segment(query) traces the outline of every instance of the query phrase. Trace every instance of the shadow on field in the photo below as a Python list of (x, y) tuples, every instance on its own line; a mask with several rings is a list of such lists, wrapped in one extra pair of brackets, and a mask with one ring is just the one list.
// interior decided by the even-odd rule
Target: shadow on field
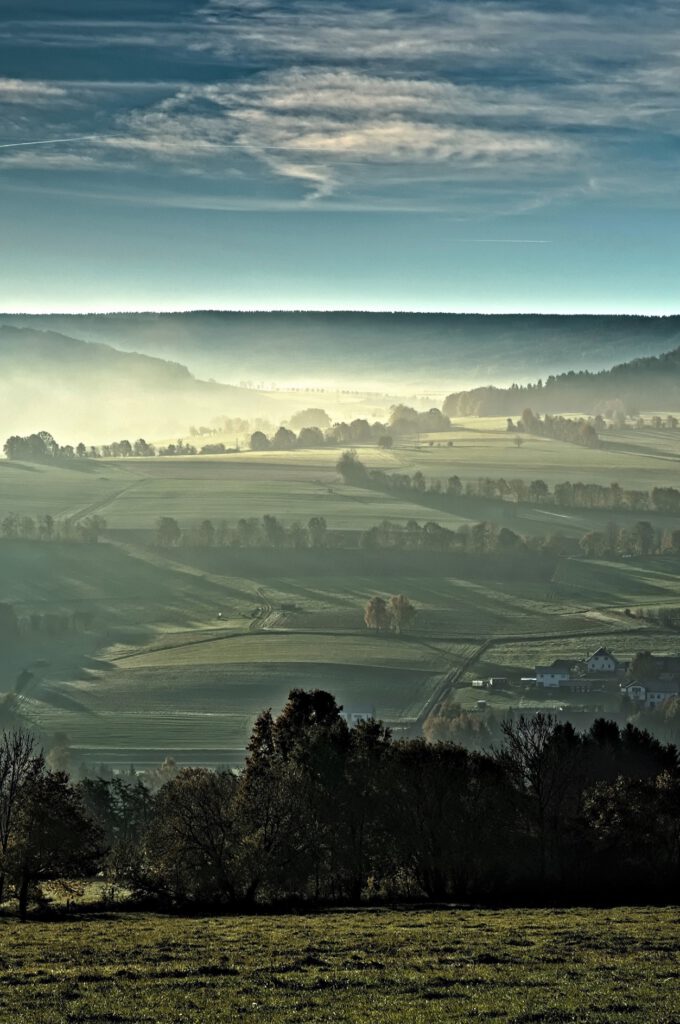
[(38, 468), (32, 465), (8, 460), (0, 460), (0, 469), (16, 469), (31, 472), (39, 472)]
[(58, 689), (53, 686), (46, 686), (40, 694), (41, 701), (46, 704), (64, 710), (82, 714), (89, 718), (96, 718), (98, 717), (94, 711), (81, 702), (69, 696), (62, 689)]

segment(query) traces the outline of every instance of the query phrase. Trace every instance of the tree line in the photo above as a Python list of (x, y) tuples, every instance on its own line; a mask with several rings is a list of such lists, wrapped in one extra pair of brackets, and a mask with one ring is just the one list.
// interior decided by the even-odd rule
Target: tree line
[(260, 518), (252, 517), (239, 519), (233, 527), (222, 520), (215, 524), (208, 518), (187, 529), (183, 529), (174, 517), (161, 516), (156, 524), (154, 541), (157, 546), (165, 548), (181, 546), (202, 548), (213, 547), (296, 549), (335, 547), (344, 535), (337, 531), (329, 531), (324, 516), (312, 516), (305, 526), (295, 521), (288, 527), (273, 515), (266, 514)]
[[(255, 451), (309, 449), (348, 444), (378, 444), (384, 447), (391, 447), (394, 436), (421, 432), (444, 431), (451, 429), (451, 420), (435, 407), (423, 413), (404, 405), (393, 406), (388, 423), (373, 422), (358, 417), (349, 423), (339, 422), (324, 429), (313, 425), (301, 426), (298, 433), (286, 426), (280, 426), (270, 437), (261, 429), (257, 429), (250, 435), (250, 448)], [(82, 441), (75, 445), (60, 445), (47, 430), (24, 436), (14, 435), (8, 438), (3, 445), (4, 454), (10, 460), (40, 463), (81, 459), (210, 455), (238, 452), (238, 447), (227, 447), (223, 442), (209, 442), (199, 447), (182, 439), (159, 447), (149, 443), (143, 437), (133, 441), (123, 439), (100, 445), (87, 445)], [(196, 437), (209, 428), (192, 428), (192, 436)], [(306, 410), (316, 416), (328, 418), (322, 410)], [(304, 411), (298, 422), (305, 423)], [(230, 423), (247, 421), (226, 421)]]
[(51, 514), (44, 514), (36, 517), (11, 513), (0, 519), (0, 537), (7, 540), (19, 539), (46, 542), (60, 541), (65, 542), (78, 541), (84, 543), (97, 543), (107, 527), (106, 520), (99, 515), (94, 514), (75, 521), (71, 518), (56, 520)]
[(594, 421), (581, 418), (575, 419), (551, 415), (546, 413), (542, 419), (533, 412), (529, 407), (523, 411), (521, 418), (515, 423), (509, 418), (507, 422), (507, 431), (513, 433), (524, 432), (537, 436), (551, 438), (592, 448), (600, 448), (600, 440)]
[(235, 525), (206, 519), (184, 529), (174, 517), (160, 516), (154, 531), (154, 545), (163, 548), (216, 548), (293, 550), (297, 551), (326, 549), (341, 550), (460, 553), (476, 556), (489, 555), (517, 555), (542, 553), (551, 557), (579, 556), (593, 558), (674, 553), (680, 553), (680, 530), (658, 531), (648, 521), (640, 521), (628, 529), (609, 522), (605, 531), (589, 531), (579, 538), (553, 533), (542, 535), (523, 535), (507, 527), (486, 521), (462, 525), (454, 530), (431, 520), (421, 523), (413, 519), (403, 523), (386, 519), (362, 531), (329, 529), (324, 516), (314, 516), (305, 525), (295, 521), (288, 526), (273, 515), (239, 519)]
[(261, 906), (405, 900), (508, 901), (677, 901), (680, 872), (680, 775), (677, 749), (634, 726), (620, 727), (601, 718), (583, 734), (544, 715), (503, 722), (499, 747), (489, 752), (472, 752), (454, 744), (394, 739), (384, 725), (371, 719), (349, 728), (333, 696), (325, 691), (293, 690), (279, 716), (265, 710), (255, 722), (242, 772), (183, 768), (153, 793), (137, 779), (92, 779), (73, 784), (63, 772), (51, 770), (29, 736), (6, 732), (0, 740), (0, 887), (18, 900), (22, 916), (46, 879), (83, 876), (100, 869), (110, 881), (131, 888), (137, 900), (166, 909), (195, 906), (217, 910)]
[(237, 448), (228, 448), (223, 444), (206, 444), (199, 449), (195, 446), (180, 439), (165, 446), (157, 447), (140, 438), (134, 441), (123, 439), (106, 444), (96, 445), (87, 445), (82, 441), (75, 445), (60, 445), (47, 430), (35, 434), (24, 436), (14, 435), (5, 441), (3, 450), (7, 459), (34, 463), (61, 462), (83, 459), (146, 457), (165, 456), (189, 456), (205, 454), (217, 454), (237, 451)]
[(124, 457), (156, 455), (156, 449), (141, 438), (133, 443), (126, 439), (99, 446), (86, 446), (82, 441), (75, 446), (59, 444), (48, 431), (42, 431), (26, 436), (13, 435), (4, 442), (3, 449), (6, 457), (11, 460), (41, 463), (55, 461), (66, 461), (76, 459), (108, 457)]
[(372, 423), (363, 418), (357, 418), (348, 423), (343, 421), (323, 429), (318, 426), (303, 426), (297, 434), (286, 426), (281, 426), (270, 438), (261, 430), (255, 431), (250, 438), (250, 448), (255, 451), (274, 450), (311, 449), (349, 444), (354, 445), (376, 444), (385, 448), (392, 447), (395, 437), (419, 433), (447, 431), (451, 429), (451, 420), (435, 408), (422, 413), (403, 404), (392, 407), (390, 418), (387, 423), (377, 421)]
[(58, 636), (76, 632), (82, 632), (90, 628), (94, 619), (93, 612), (86, 610), (77, 610), (69, 612), (32, 612), (26, 615), (20, 616), (13, 605), (3, 601), (0, 605), (0, 641), (9, 643), (24, 635), (31, 633), (44, 633), (50, 636)]
[(387, 491), (454, 499), (466, 497), (534, 504), (560, 508), (600, 509), (617, 511), (654, 512), (669, 515), (680, 514), (680, 490), (671, 486), (655, 487), (651, 490), (624, 489), (617, 483), (604, 484), (566, 481), (554, 484), (553, 488), (543, 479), (533, 480), (480, 477), (464, 481), (457, 475), (442, 479), (428, 480), (420, 470), (412, 474), (388, 473), (378, 469), (368, 469), (352, 450), (343, 453), (336, 466), (345, 483)]

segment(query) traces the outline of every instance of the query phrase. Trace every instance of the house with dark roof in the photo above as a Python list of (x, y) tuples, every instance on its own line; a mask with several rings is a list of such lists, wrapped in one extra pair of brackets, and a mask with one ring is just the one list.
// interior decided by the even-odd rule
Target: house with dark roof
[(592, 673), (613, 673), (620, 670), (620, 664), (618, 660), (606, 647), (602, 646), (585, 658), (583, 663), (587, 672)]
[(649, 709), (656, 708), (672, 698), (680, 695), (680, 678), (673, 681), (659, 681), (633, 682), (621, 688), (621, 692), (627, 696), (633, 701)]

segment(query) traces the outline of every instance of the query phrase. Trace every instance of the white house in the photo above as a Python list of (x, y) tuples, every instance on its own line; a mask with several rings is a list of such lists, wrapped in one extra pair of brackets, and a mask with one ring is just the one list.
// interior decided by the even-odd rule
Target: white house
[(680, 682), (655, 682), (650, 684), (647, 690), (646, 706), (652, 708), (661, 704), (673, 697), (680, 695)]
[(618, 661), (610, 651), (605, 647), (601, 647), (586, 658), (584, 663), (586, 668), (589, 673), (597, 673), (602, 672), (606, 673), (618, 671), (620, 666)]
[(537, 666), (535, 670), (536, 687), (552, 688), (556, 688), (561, 686), (570, 681), (570, 670), (559, 663), (551, 666)]
[(364, 709), (349, 709), (341, 712), (341, 716), (343, 717), (350, 728), (354, 728), (360, 721), (369, 721), (375, 717), (374, 710), (366, 708)]
[(633, 683), (621, 688), (623, 692), (631, 699), (649, 709), (655, 708), (675, 696), (680, 696), (680, 680), (666, 682), (656, 681), (645, 684)]
[(621, 687), (621, 692), (637, 703), (644, 703), (646, 699), (646, 695), (647, 691), (645, 686), (639, 683), (635, 682)]

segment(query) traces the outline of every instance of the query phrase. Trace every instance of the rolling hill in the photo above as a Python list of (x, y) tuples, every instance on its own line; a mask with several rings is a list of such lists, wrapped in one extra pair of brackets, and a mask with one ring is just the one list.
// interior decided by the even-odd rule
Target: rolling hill
[(523, 387), (514, 386), (509, 388), (482, 387), (449, 395), (444, 402), (443, 411), (450, 416), (472, 415), (491, 416), (520, 415), (527, 406), (537, 413), (555, 413), (568, 411), (607, 415), (617, 408), (629, 415), (645, 411), (678, 411), (680, 407), (680, 346), (658, 356), (649, 356), (635, 359), (598, 372), (572, 370)]
[(167, 436), (187, 429), (192, 422), (204, 422), (215, 416), (280, 416), (279, 405), (274, 397), (261, 392), (196, 379), (184, 365), (143, 354), (120, 351), (106, 344), (89, 342), (52, 332), (6, 326), (0, 326), (0, 436), (48, 429), (69, 439), (99, 442), (124, 436)]
[(0, 324), (56, 330), (82, 340), (102, 342), (120, 349), (181, 361), (196, 374), (236, 383), (249, 379), (291, 386), (312, 382), (356, 388), (358, 380), (365, 389), (394, 390), (397, 385), (408, 385), (409, 394), (418, 389), (458, 390), (480, 384), (506, 385), (572, 369), (598, 370), (644, 355), (657, 355), (680, 344), (680, 317), (441, 314), (333, 312), (246, 313), (215, 311), (179, 313), (36, 315), (0, 314)]

